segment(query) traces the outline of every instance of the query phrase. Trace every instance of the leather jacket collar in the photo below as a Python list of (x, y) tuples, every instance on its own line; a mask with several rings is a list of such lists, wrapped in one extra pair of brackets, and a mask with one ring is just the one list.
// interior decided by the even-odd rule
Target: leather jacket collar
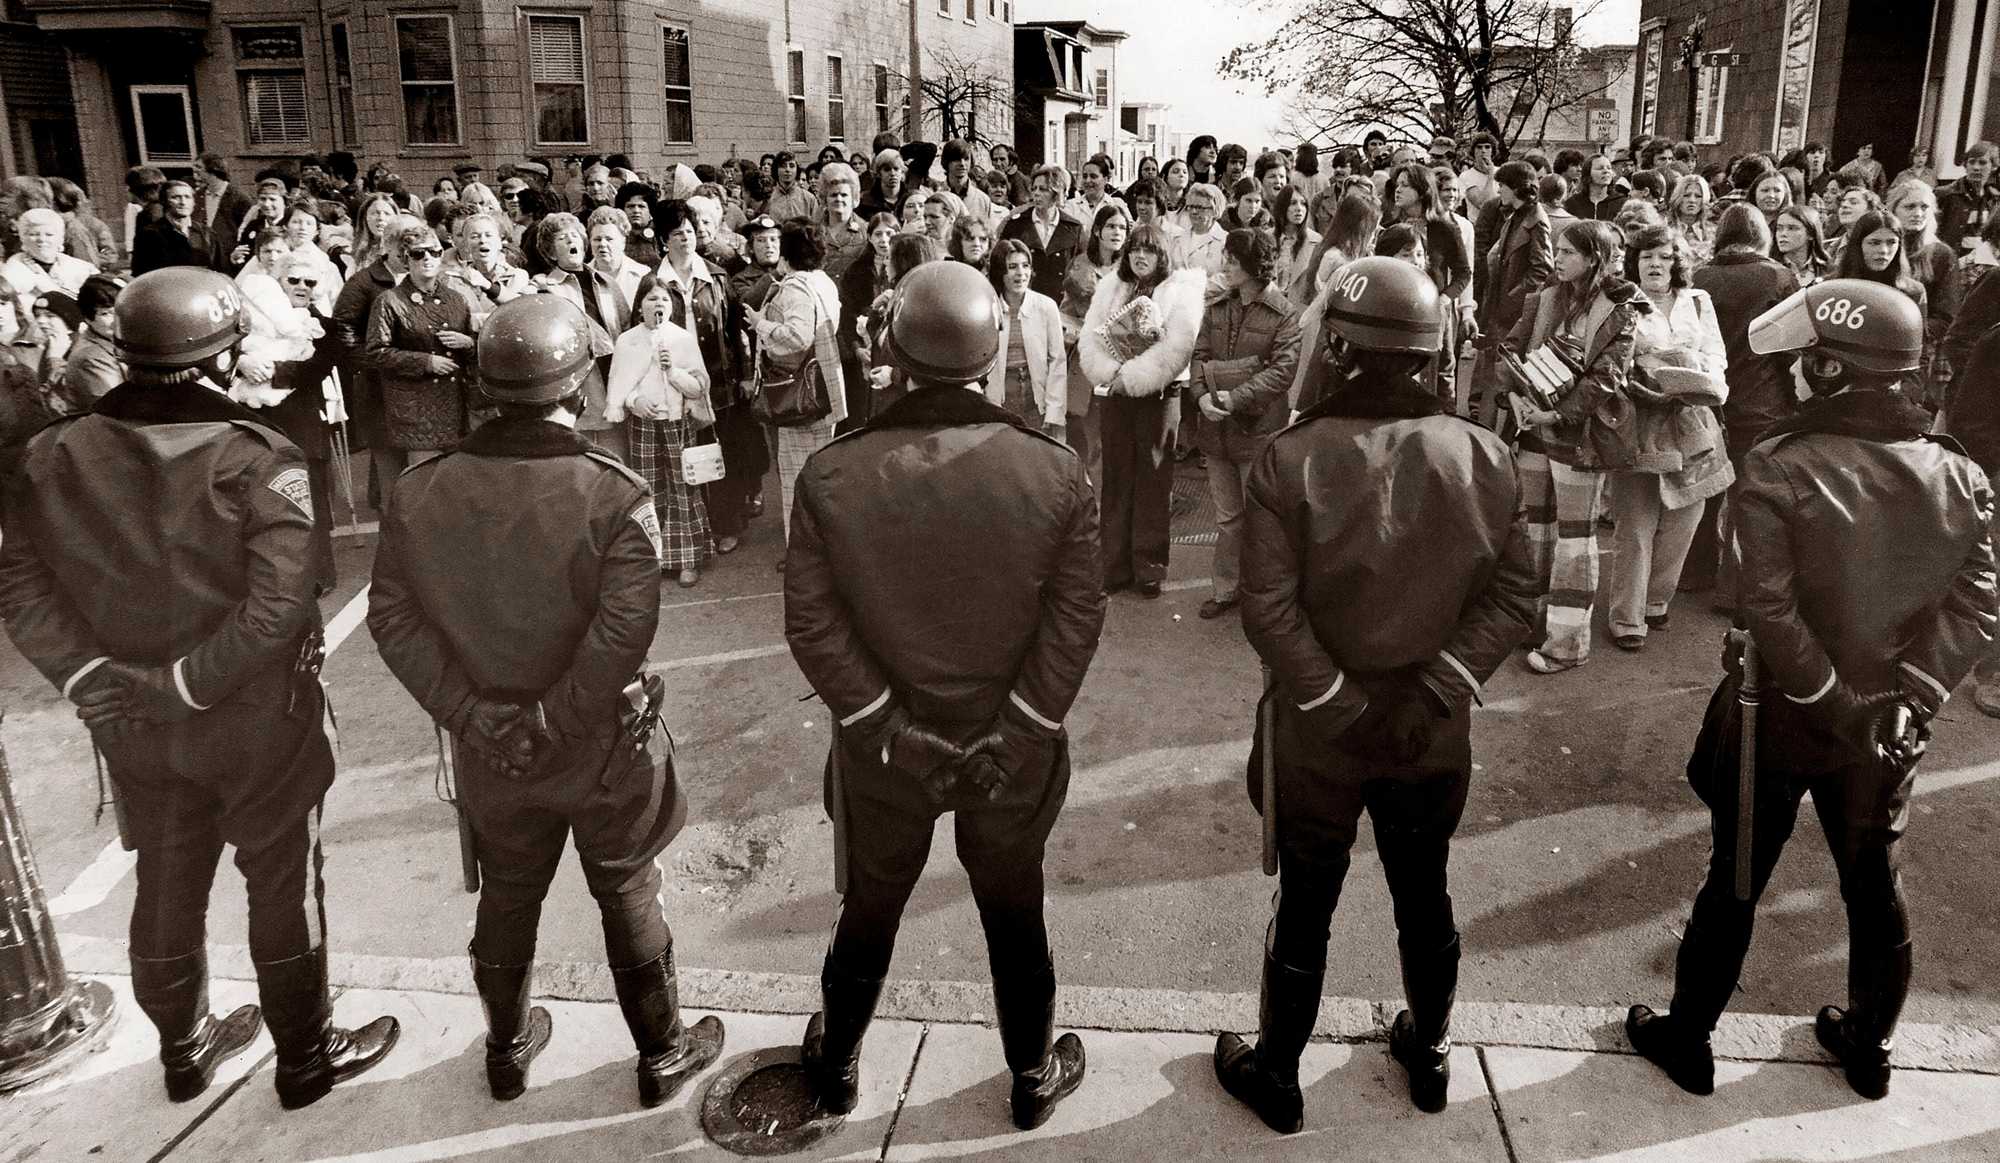
[(267, 418), (200, 382), (187, 382), (168, 385), (121, 384), (99, 400), (94, 410), (97, 414), (139, 425), (173, 423), (222, 423), (244, 421), (269, 426)]
[(1300, 414), (1299, 420), (1324, 417), (1339, 417), (1369, 419), (1410, 419), (1446, 414), (1446, 409), (1436, 392), (1412, 378), (1404, 378), (1385, 384), (1360, 377), (1342, 382), (1320, 401)]
[(1925, 436), (1931, 418), (1899, 391), (1882, 389), (1851, 389), (1829, 397), (1807, 401), (1795, 415), (1775, 424), (1759, 437), (1759, 443), (1790, 435), (1813, 433), (1835, 434), (1884, 443), (1917, 439)]
[(903, 427), (930, 427), (959, 426), (986, 423), (1003, 423), (1027, 431), (1034, 431), (1020, 416), (988, 401), (983, 394), (964, 388), (936, 386), (927, 386), (915, 390), (871, 419), (866, 428), (870, 430)]
[(585, 454), (595, 447), (574, 429), (545, 419), (501, 418), (483, 424), (459, 444), (458, 449), (466, 454), (499, 458), (544, 458)]

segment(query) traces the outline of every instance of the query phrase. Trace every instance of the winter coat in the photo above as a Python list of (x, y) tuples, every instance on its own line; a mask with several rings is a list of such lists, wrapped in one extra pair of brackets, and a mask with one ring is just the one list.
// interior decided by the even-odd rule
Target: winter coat
[[(392, 448), (416, 451), (442, 450), (454, 447), (467, 431), (467, 372), (477, 349), (452, 352), (437, 338), (440, 331), (452, 330), (474, 335), (466, 300), (439, 282), (430, 294), (419, 293), (408, 280), (377, 297), (371, 309), (363, 357), (376, 377), (382, 395), (386, 435)], [(432, 356), (448, 356), (458, 364), (458, 370), (442, 375), (431, 371)]]
[[(1052, 299), (1030, 290), (1025, 295), (1019, 311), (1027, 360), (1027, 377), (1038, 412), (1046, 425), (1064, 426), (1068, 403), (1068, 356), (1064, 345), (1061, 313)], [(999, 338), (999, 354), (984, 386), (985, 399), (999, 407), (1006, 404), (1007, 355), (1013, 318), (1002, 303), (1002, 327)]]
[[(1197, 441), (1204, 454), (1244, 465), (1250, 462), (1266, 437), (1285, 426), (1289, 416), (1286, 395), (1296, 374), (1300, 352), (1299, 310), (1273, 285), (1267, 284), (1256, 298), (1246, 303), (1234, 293), (1208, 302), (1192, 357), (1186, 407), (1198, 414)], [(1198, 400), (1211, 392), (1221, 399), (1229, 415), (1218, 423), (1199, 413)]]
[[(1659, 476), (1663, 505), (1674, 510), (1724, 491), (1734, 479), (1715, 407), (1726, 403), (1726, 353), (1713, 305), (1705, 291), (1686, 287), (1675, 294), (1671, 309), (1664, 315), (1656, 309), (1640, 317), (1634, 345), (1634, 369), (1627, 390), (1634, 404), (1629, 440), (1632, 455), (1625, 469)], [(1673, 367), (1691, 367), (1706, 376), (1714, 391), (1704, 396), (1661, 399), (1651, 367), (1662, 356)]]
[(1749, 323), (1798, 289), (1796, 277), (1782, 264), (1758, 254), (1736, 251), (1718, 255), (1692, 275), (1693, 286), (1708, 292), (1717, 315), (1726, 350), (1729, 400), (1721, 412), (1725, 428), (1730, 430), (1732, 447), (1743, 448), (1766, 428), (1791, 415), (1796, 409), (1791, 367), (1795, 357), (1790, 354), (1760, 355), (1750, 350), (1748, 336)]
[(628, 330), (615, 341), (608, 377), (606, 419), (618, 423), (628, 418), (631, 401), (636, 397), (648, 398), (661, 410), (660, 420), (677, 421), (688, 413), (691, 401), (706, 398), (710, 377), (697, 336), (669, 320), (662, 325), (668, 332), (667, 345), (676, 368), (672, 379), (659, 368), (657, 331), (640, 322)]
[[(824, 272), (816, 270), (790, 274), (777, 283), (762, 308), (763, 324), (757, 328), (757, 338), (767, 376), (773, 368), (781, 375), (794, 374), (816, 351), (821, 334), (830, 339), (841, 317), (838, 290)], [(837, 360), (831, 368), (822, 362), (819, 369), (825, 380), (831, 404), (830, 418), (837, 423), (847, 418), (844, 374)]]
[(1121, 362), (1098, 332), (1132, 297), (1132, 286), (1115, 274), (1102, 278), (1092, 296), (1079, 345), (1079, 360), (1085, 376), (1093, 386), (1110, 385), (1115, 376), (1119, 382), (1110, 390), (1112, 395), (1147, 397), (1162, 395), (1174, 384), (1186, 379), (1202, 317), (1205, 275), (1196, 268), (1171, 272), (1152, 294), (1164, 328), (1161, 338), (1134, 358)]
[[(918, 389), (812, 455), (799, 474), (784, 574), (786, 634), (794, 660), (842, 729), (879, 722), (897, 708), (956, 737), (968, 736), (1004, 710), (1040, 733), (1059, 734), (1095, 652), (1104, 615), (1096, 498), (1079, 455), (972, 391), (949, 386)], [(922, 568), (911, 568), (911, 546), (921, 544)]]
[(1013, 212), (1000, 231), (1001, 238), (1020, 241), (1029, 248), (1034, 261), (1031, 289), (1052, 299), (1060, 299), (1063, 280), (1074, 257), (1085, 250), (1087, 231), (1070, 216), (1058, 213), (1056, 224), (1046, 245), (1042, 243), (1035, 220), (1035, 208), (1025, 206)]
[[(1638, 312), (1651, 310), (1633, 284), (1615, 279), (1588, 305), (1574, 332), (1582, 347), (1584, 368), (1557, 399), (1555, 409), (1563, 419), (1551, 428), (1525, 430), (1521, 438), (1522, 450), (1541, 452), (1560, 463), (1583, 469), (1622, 468), (1615, 455), (1607, 455), (1615, 442), (1607, 431), (1629, 421), (1631, 410), (1627, 387)], [(1557, 333), (1562, 325), (1558, 303), (1560, 288), (1551, 286), (1527, 301), (1522, 317), (1504, 341), (1516, 355), (1525, 357)]]
[(1500, 210), (1499, 236), (1486, 258), (1487, 278), (1480, 301), (1480, 329), (1488, 335), (1504, 335), (1517, 324), (1528, 299), (1543, 290), (1552, 271), (1553, 248), (1548, 217), (1537, 202), (1524, 202), (1510, 215)]

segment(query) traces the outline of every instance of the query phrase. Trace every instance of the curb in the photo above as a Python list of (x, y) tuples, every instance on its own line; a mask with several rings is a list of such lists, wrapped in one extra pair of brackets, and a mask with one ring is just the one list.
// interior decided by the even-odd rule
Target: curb
[[(1056, 1021), (1064, 1026), (1116, 1032), (1207, 1033), (1255, 1030), (1258, 1023), (1258, 994), (1062, 985), (1058, 993)], [(1624, 1010), (1611, 1007), (1541, 1005), (1503, 1002), (1460, 1002), (1453, 1011), (1453, 1034), (1459, 1044), (1628, 1055), (1632, 1052), (1623, 1032)], [(808, 975), (681, 967), (678, 978), (686, 1008), (752, 1013), (808, 1015), (820, 1008), (819, 980)], [(1897, 1029), (1897, 1068), (2000, 1076), (2000, 1028), (1905, 1022)], [(1713, 1038), (1717, 1057), (1741, 1061), (1827, 1064), (1831, 1061), (1814, 1039), (1812, 1016), (1725, 1014)], [(397, 957), (331, 952), (330, 979), (337, 988), (471, 994), (465, 960)], [(993, 1024), (991, 992), (986, 982), (890, 980), (876, 1012), (880, 1018), (956, 1024)], [(1330, 996), (1323, 998), (1313, 1036), (1348, 1043), (1384, 1041), (1400, 1002)], [(570, 1001), (613, 1001), (610, 973), (604, 963), (546, 962), (536, 963), (536, 995)], [(129, 974), (126, 941), (92, 936), (62, 936), (63, 955), (74, 973)], [(254, 971), (246, 945), (210, 945), (210, 970), (217, 978), (253, 980)]]

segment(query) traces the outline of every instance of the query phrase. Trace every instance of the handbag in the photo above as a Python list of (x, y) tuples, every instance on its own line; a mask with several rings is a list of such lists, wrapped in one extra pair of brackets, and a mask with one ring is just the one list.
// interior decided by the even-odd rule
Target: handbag
[(839, 368), (838, 354), (833, 349), (830, 331), (822, 323), (817, 296), (807, 291), (814, 313), (814, 343), (796, 371), (787, 377), (770, 378), (770, 359), (759, 350), (757, 392), (752, 402), (752, 414), (759, 422), (778, 427), (806, 427), (817, 423), (832, 412), (831, 396), (824, 368)]
[(682, 449), (682, 480), (687, 486), (698, 486), (724, 479), (726, 471), (722, 450), (719, 442), (687, 446)]

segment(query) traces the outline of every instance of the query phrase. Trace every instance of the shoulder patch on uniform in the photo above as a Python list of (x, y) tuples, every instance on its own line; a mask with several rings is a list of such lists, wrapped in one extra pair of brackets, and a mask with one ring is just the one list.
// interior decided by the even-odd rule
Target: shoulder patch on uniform
[(629, 480), (650, 494), (651, 488), (650, 483), (641, 475), (610, 453), (598, 448), (593, 448), (586, 451), (585, 455), (590, 459), (602, 465), (616, 470)]
[(311, 521), (313, 515), (310, 481), (306, 468), (292, 467), (283, 470), (265, 486), (294, 505)]
[(656, 510), (652, 500), (648, 498), (632, 510), (629, 516), (644, 532), (653, 546), (656, 558), (663, 558), (664, 552), (660, 527)]

